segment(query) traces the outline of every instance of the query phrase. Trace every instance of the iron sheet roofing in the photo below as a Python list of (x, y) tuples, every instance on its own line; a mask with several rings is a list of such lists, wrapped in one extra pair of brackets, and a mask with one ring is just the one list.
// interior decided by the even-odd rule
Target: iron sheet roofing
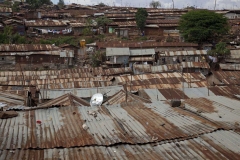
[(239, 156), (240, 135), (232, 131), (226, 131), (220, 130), (218, 131), (201, 135), (199, 137), (181, 141), (170, 141), (163, 144), (150, 144), (138, 145), (120, 144), (113, 146), (105, 147), (107, 146), (88, 146), (84, 147), (64, 148), (42, 149), (41, 150), (33, 149), (23, 150), (25, 149), (7, 150), (2, 150), (0, 153), (0, 159), (4, 160), (15, 159), (33, 159), (37, 160), (48, 159), (80, 159), (78, 160), (93, 159), (103, 160), (110, 159), (114, 159), (118, 160), (123, 159), (162, 159), (166, 160), (179, 159), (197, 159), (201, 160), (208, 159), (215, 159), (238, 160)]
[(130, 55), (130, 51), (129, 48), (106, 48), (106, 56), (129, 56)]
[(238, 129), (240, 128), (239, 123), (240, 125), (240, 110), (239, 106), (240, 102), (239, 100), (229, 98), (221, 96), (209, 96), (207, 97), (201, 98), (189, 99), (185, 100), (184, 103), (185, 108), (200, 115), (201, 116), (227, 129)]
[(235, 64), (229, 63), (231, 64), (226, 63), (226, 64), (221, 63), (219, 64), (221, 69), (224, 70), (226, 70), (237, 71), (235, 70), (240, 71), (240, 64)]
[(142, 42), (141, 45), (137, 42), (97, 42), (96, 45), (100, 48), (116, 47), (120, 47), (127, 48), (125, 47), (134, 48), (148, 48), (165, 47), (196, 47), (199, 45), (194, 43), (178, 42)]
[(64, 27), (68, 26), (67, 23), (66, 23), (62, 21), (57, 21), (43, 20), (39, 20), (37, 21), (33, 21), (35, 22), (29, 21), (25, 21), (25, 26), (28, 27), (51, 27), (66, 26)]
[(0, 6), (0, 12), (3, 13), (12, 13), (12, 8), (9, 8)]
[(26, 51), (24, 52), (29, 51), (27, 52), (32, 51), (47, 51), (52, 50), (56, 47), (51, 46), (53, 45), (45, 44), (1, 44), (0, 47), (0, 52), (21, 52)]
[(228, 85), (232, 84), (232, 85), (236, 84), (240, 84), (240, 71), (213, 71), (213, 73), (215, 77), (216, 78), (221, 82), (224, 84)]
[(131, 49), (130, 52), (130, 56), (134, 56), (149, 55), (155, 55), (155, 50), (153, 49)]
[[(160, 142), (166, 140), (172, 140), (178, 138), (184, 139), (213, 131), (220, 127), (202, 118), (178, 108), (171, 108), (170, 106), (159, 101), (151, 104), (144, 104), (135, 102), (119, 105), (106, 106), (101, 109), (98, 107), (66, 107), (42, 109), (27, 111), (20, 111), (18, 116), (10, 119), (0, 119), (0, 133), (1, 137), (0, 144), (0, 149), (30, 149), (28, 148), (42, 149), (64, 147), (64, 148), (94, 145), (107, 146), (121, 143), (134, 144), (154, 142)], [(97, 116), (93, 116), (92, 112), (96, 112)]]
[(195, 50), (189, 51), (191, 50), (185, 51), (186, 50), (182, 51), (165, 51), (165, 52), (163, 55), (161, 52), (161, 56), (168, 56), (166, 57), (173, 56), (183, 56), (198, 55), (207, 55), (207, 52), (204, 50)]
[(41, 92), (42, 99), (53, 99), (61, 96), (67, 93), (71, 93), (76, 96), (79, 97), (83, 98), (87, 98), (91, 97), (96, 93), (100, 93), (105, 94), (106, 92), (107, 96), (111, 96), (118, 92), (119, 91), (123, 89), (123, 86), (117, 85), (119, 86), (109, 86), (105, 87), (89, 88), (81, 88), (63, 89), (51, 89), (53, 90), (42, 89), (40, 90)]

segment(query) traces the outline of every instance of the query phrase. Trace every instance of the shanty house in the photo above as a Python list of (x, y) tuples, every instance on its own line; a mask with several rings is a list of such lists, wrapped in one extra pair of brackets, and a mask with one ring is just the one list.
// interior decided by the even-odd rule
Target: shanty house
[(205, 61), (205, 57), (207, 54), (208, 53), (204, 50), (199, 50), (191, 51), (187, 50), (189, 51), (167, 51), (159, 53), (158, 58), (158, 64), (162, 65), (169, 64), (175, 64), (183, 62), (201, 62)]
[(16, 64), (22, 64), (22, 66), (30, 67), (34, 67), (34, 66), (38, 67), (57, 66), (57, 65), (64, 66), (72, 65), (72, 60), (74, 56), (74, 54), (72, 50), (62, 50), (57, 47), (51, 46), (53, 45), (37, 44), (3, 44), (1, 45), (0, 46), (0, 55), (1, 63), (6, 65), (11, 64), (11, 65)]
[(12, 8), (2, 7), (0, 7), (0, 15), (8, 16), (12, 15)]
[(133, 50), (134, 49), (130, 50), (129, 65), (131, 68), (135, 62), (135, 64), (142, 64), (144, 63), (147, 64), (154, 64), (155, 60), (155, 50), (153, 49), (135, 49)]
[(128, 64), (129, 60), (130, 52), (129, 48), (106, 48), (106, 50), (107, 62), (106, 60), (107, 65), (112, 66), (110, 65), (119, 66), (126, 66)]
[(69, 25), (66, 23), (62, 21), (58, 21), (42, 20), (39, 20), (35, 21), (26, 21), (25, 23), (25, 27), (30, 31), (35, 31), (40, 34), (63, 34), (71, 32), (71, 29), (69, 29)]
[(69, 23), (70, 27), (71, 27), (74, 34), (75, 35), (82, 35), (83, 33), (84, 28), (86, 28), (86, 24), (84, 23)]

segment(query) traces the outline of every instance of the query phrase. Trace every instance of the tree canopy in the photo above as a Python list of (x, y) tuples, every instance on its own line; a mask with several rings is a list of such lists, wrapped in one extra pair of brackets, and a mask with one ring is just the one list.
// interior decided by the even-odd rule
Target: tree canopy
[(152, 0), (150, 3), (150, 7), (155, 8), (161, 7), (161, 5), (159, 1), (156, 1)]
[(51, 0), (26, 0), (26, 2), (30, 5), (32, 9), (37, 9), (41, 7), (41, 6), (45, 4), (49, 5), (53, 4)]
[(142, 8), (138, 8), (138, 9), (135, 16), (137, 25), (140, 30), (142, 31), (144, 29), (146, 21), (148, 14), (146, 10), (147, 9)]
[(182, 16), (179, 23), (179, 28), (180, 32), (185, 40), (185, 41), (190, 42), (198, 42), (196, 43), (208, 42), (219, 41), (219, 40), (224, 34), (228, 33), (229, 29), (228, 25), (227, 20), (223, 15), (215, 13), (216, 12), (205, 10), (192, 10)]
[(97, 21), (97, 26), (100, 27), (105, 27), (105, 25), (107, 25), (113, 22), (112, 20), (107, 18), (108, 17), (102, 16), (95, 19), (96, 23)]
[(209, 55), (216, 56), (226, 56), (230, 54), (230, 50), (227, 48), (227, 44), (224, 42), (218, 42), (220, 43), (216, 44), (215, 49), (209, 50), (208, 53)]
[(64, 0), (59, 0), (58, 5), (59, 7), (63, 7), (65, 5)]
[(17, 33), (15, 33), (14, 35), (13, 30), (11, 26), (5, 26), (3, 32), (0, 33), (0, 44), (21, 44), (28, 43), (28, 42), (25, 37), (20, 35)]

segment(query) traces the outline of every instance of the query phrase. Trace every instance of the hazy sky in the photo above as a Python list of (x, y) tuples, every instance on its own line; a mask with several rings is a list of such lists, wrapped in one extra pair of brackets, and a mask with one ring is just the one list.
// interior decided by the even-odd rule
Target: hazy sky
[[(65, 2), (65, 4), (75, 3), (85, 5), (93, 5), (98, 4), (101, 2), (103, 2), (105, 4), (112, 6), (125, 6), (144, 7), (148, 7), (151, 0), (64, 0)], [(173, 0), (175, 8), (183, 8), (187, 6), (194, 6), (198, 8), (202, 8), (213, 9), (214, 7), (215, 0)], [(216, 0), (217, 6), (216, 4), (216, 9), (240, 9), (240, 0)], [(163, 8), (172, 8), (172, 0), (159, 0)], [(52, 0), (52, 2), (56, 4), (60, 0)]]

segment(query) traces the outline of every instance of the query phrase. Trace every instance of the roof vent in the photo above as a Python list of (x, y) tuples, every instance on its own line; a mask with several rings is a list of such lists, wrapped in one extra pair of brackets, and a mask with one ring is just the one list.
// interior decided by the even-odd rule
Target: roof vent
[(173, 107), (177, 107), (181, 106), (181, 100), (177, 99), (173, 99), (172, 101), (171, 99), (171, 106)]

